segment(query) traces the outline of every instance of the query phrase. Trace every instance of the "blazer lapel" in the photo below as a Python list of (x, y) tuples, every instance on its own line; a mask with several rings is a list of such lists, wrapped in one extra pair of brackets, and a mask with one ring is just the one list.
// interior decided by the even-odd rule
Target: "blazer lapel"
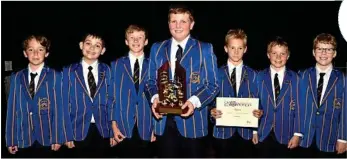
[(29, 86), (28, 73), (28, 69), (24, 69), (26, 70), (23, 70), (22, 74), (22, 78), (21, 82), (24, 87), (25, 91), (24, 92), (26, 93), (24, 93), (26, 97), (29, 101), (32, 100), (32, 99), (29, 92)]
[[(230, 91), (232, 90), (232, 85), (230, 79), (228, 65), (226, 65), (224, 69), (226, 79), (224, 80), (228, 81), (228, 85), (226, 85), (227, 89), (223, 88), (225, 91), (226, 89), (228, 93), (229, 91), (228, 95), (234, 91)], [(237, 96), (233, 94), (232, 94), (232, 96)]]
[(270, 101), (272, 102), (273, 106), (275, 106), (274, 97), (273, 91), (272, 88), (272, 81), (270, 71), (270, 69), (267, 69), (265, 72), (264, 79), (263, 79), (266, 86), (267, 91), (270, 96), (271, 96), (270, 99), (271, 99)]
[(190, 56), (187, 56), (190, 51), (191, 51), (192, 47), (196, 44), (195, 40), (190, 37), (188, 40), (184, 50), (183, 55), (180, 62), (181, 65), (186, 63), (187, 59), (189, 62), (189, 58), (188, 57)]
[(94, 98), (98, 93), (100, 89), (100, 88), (102, 85), (104, 81), (105, 77), (105, 69), (104, 65), (103, 65), (99, 63), (98, 66), (98, 83), (96, 89), (96, 91), (94, 97), (91, 98), (94, 99)]
[(276, 108), (279, 104), (279, 102), (280, 104), (283, 99), (284, 101), (284, 96), (285, 96), (290, 84), (291, 84), (291, 79), (290, 81), (291, 73), (290, 75), (289, 71), (286, 70), (284, 76), (282, 84), (282, 88), (280, 89), (280, 93), (276, 101)]
[[(244, 65), (242, 68), (242, 72), (240, 82), (239, 90), (237, 96), (237, 97), (241, 97), (242, 95), (244, 84), (248, 81), (248, 74), (246, 69)], [(248, 89), (249, 88), (245, 89), (248, 90)], [(249, 93), (251, 93), (250, 91)]]
[(87, 95), (89, 95), (86, 85), (85, 80), (84, 82), (83, 69), (81, 64), (78, 64), (78, 65), (75, 71), (76, 78), (77, 80), (80, 84)]
[(328, 84), (324, 93), (324, 98), (323, 96), (321, 104), (324, 103), (324, 102), (327, 98), (331, 92), (331, 91), (334, 87), (338, 79), (338, 76), (337, 76), (335, 71), (333, 70), (332, 70), (328, 83)]
[(44, 83), (44, 81), (45, 81), (48, 70), (49, 69), (45, 66), (44, 66), (41, 72), (38, 83), (36, 89), (36, 93), (40, 91), (39, 90), (41, 87), (42, 83)]
[(148, 67), (148, 62), (146, 58), (143, 60), (142, 66), (141, 77), (139, 83), (139, 86), (145, 78), (147, 73)]
[(308, 76), (309, 76), (309, 86), (312, 94), (313, 100), (316, 106), (317, 107), (318, 107), (317, 100), (317, 87), (316, 74), (316, 70), (314, 67), (310, 72)]
[(132, 73), (130, 62), (130, 60), (128, 56), (126, 57), (124, 57), (123, 62), (124, 65), (123, 65), (126, 71), (129, 78), (132, 82), (134, 84)]

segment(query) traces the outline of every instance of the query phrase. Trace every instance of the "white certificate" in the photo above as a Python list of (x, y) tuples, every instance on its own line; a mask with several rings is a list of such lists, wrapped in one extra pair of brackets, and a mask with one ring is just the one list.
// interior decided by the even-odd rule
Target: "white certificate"
[(216, 100), (216, 109), (221, 111), (222, 113), (221, 118), (217, 118), (216, 121), (216, 125), (219, 126), (224, 126), (243, 127), (250, 127), (257, 128), (258, 126), (258, 118), (254, 117), (252, 111), (259, 108), (259, 99), (257, 98), (241, 98), (221, 97), (217, 97)]

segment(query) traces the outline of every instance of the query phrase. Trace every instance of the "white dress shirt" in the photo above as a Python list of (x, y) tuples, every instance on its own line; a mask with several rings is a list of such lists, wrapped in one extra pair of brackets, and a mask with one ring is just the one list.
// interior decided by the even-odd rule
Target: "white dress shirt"
[[(333, 67), (331, 64), (327, 69), (323, 71), (324, 70), (322, 70), (318, 67), (316, 65), (315, 69), (316, 67), (316, 75), (317, 89), (318, 87), (319, 80), (320, 76), (320, 73), (325, 73), (325, 75), (323, 77), (323, 86), (321, 95), (320, 102), (321, 103), (325, 93), (330, 77)], [(338, 142), (347, 143), (347, 141), (346, 140), (339, 139), (337, 140)]]
[[(182, 46), (183, 52), (183, 54), (188, 40), (190, 37), (190, 35), (188, 35), (183, 41), (179, 42), (172, 38), (171, 42), (170, 59), (171, 68), (172, 76), (172, 80), (174, 77), (175, 71), (176, 53), (178, 49), (178, 45)], [(189, 101), (193, 104), (194, 108), (198, 108), (201, 107), (201, 103), (198, 97), (196, 96), (192, 96), (187, 100)], [(158, 93), (157, 95), (156, 93), (151, 99), (152, 104), (153, 103), (154, 99), (159, 97)]]
[(323, 71), (324, 70), (322, 70), (318, 67), (316, 65), (316, 82), (317, 86), (316, 84), (317, 87), (315, 88), (318, 88), (319, 79), (320, 77), (320, 73), (325, 73), (325, 75), (323, 77), (323, 86), (321, 95), (320, 102), (321, 103), (325, 93), (328, 83), (332, 70), (332, 65), (330, 65), (327, 69)]
[(283, 78), (284, 80), (285, 67), (281, 68), (280, 71), (277, 72), (272, 66), (270, 66), (271, 78), (272, 87), (273, 95), (274, 102), (276, 103), (275, 91), (274, 80), (276, 72), (278, 74), (278, 78), (280, 86), (280, 90), (282, 88)]
[[(92, 101), (93, 101), (93, 100), (90, 95), (90, 89), (88, 81), (88, 74), (89, 70), (88, 67), (91, 66), (94, 68), (91, 71), (93, 75), (95, 80), (95, 83), (97, 86), (98, 82), (98, 61), (96, 61), (90, 65), (88, 64), (83, 60), (82, 59), (82, 64), (84, 80), (86, 85), (89, 96)], [(91, 123), (95, 123), (95, 120), (93, 114), (92, 115)]]
[(242, 71), (243, 65), (243, 61), (237, 66), (234, 66), (229, 60), (227, 61), (229, 73), (229, 76), (230, 78), (234, 68), (236, 67), (236, 92), (237, 93), (236, 97), (238, 94), (241, 82)]
[(28, 80), (29, 84), (31, 81), (31, 77), (30, 73), (35, 73), (33, 74), (37, 73), (37, 74), (34, 79), (35, 88), (34, 92), (35, 91), (36, 94), (39, 79), (43, 68), (44, 67), (44, 63), (43, 63), (36, 69), (38, 70), (34, 71), (30, 68), (30, 65), (28, 65)]
[(130, 52), (129, 53), (130, 64), (131, 66), (132, 75), (134, 75), (134, 67), (136, 60), (137, 59), (138, 59), (139, 65), (139, 80), (141, 80), (142, 65), (143, 63), (144, 58), (144, 54), (140, 55), (142, 56), (137, 57)]

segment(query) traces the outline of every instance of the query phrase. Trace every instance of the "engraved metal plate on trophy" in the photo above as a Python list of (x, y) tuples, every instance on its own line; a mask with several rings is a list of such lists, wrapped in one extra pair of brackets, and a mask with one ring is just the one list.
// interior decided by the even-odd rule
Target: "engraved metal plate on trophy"
[(170, 66), (169, 62), (165, 62), (158, 70), (157, 78), (157, 82), (159, 98), (159, 103), (156, 109), (157, 113), (177, 114), (179, 115), (187, 112), (188, 108), (187, 108), (183, 110), (181, 108), (184, 104), (186, 101), (186, 71), (177, 61), (176, 64), (175, 75), (174, 80), (170, 79)]

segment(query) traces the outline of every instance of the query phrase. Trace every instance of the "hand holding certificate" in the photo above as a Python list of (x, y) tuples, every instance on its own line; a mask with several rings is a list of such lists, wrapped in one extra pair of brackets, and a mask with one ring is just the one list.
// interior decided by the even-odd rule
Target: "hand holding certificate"
[(221, 97), (217, 97), (216, 102), (216, 108), (222, 112), (222, 114), (221, 118), (217, 118), (216, 121), (216, 125), (219, 126), (225, 126), (246, 127), (252, 127), (257, 128), (258, 126), (258, 118), (256, 118), (253, 114), (253, 110), (254, 110), (258, 109), (259, 105), (259, 99), (257, 98), (241, 98)]

